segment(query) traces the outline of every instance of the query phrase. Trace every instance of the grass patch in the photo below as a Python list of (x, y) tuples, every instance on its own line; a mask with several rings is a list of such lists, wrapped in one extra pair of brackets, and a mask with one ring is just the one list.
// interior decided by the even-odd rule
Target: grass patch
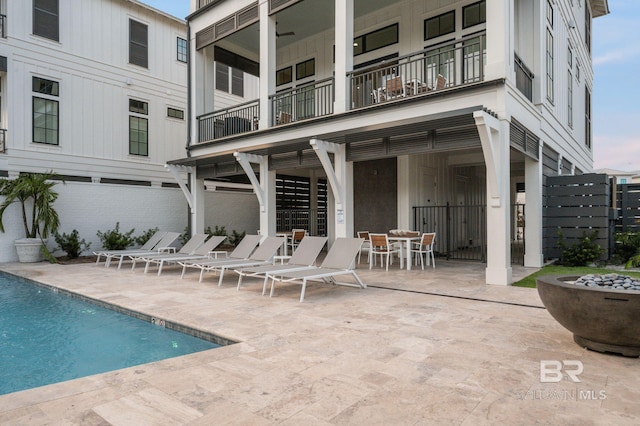
[(569, 267), (557, 265), (549, 265), (544, 267), (539, 271), (532, 274), (513, 284), (514, 286), (523, 287), (536, 288), (536, 278), (545, 275), (570, 275), (581, 276), (589, 274), (602, 274), (617, 273), (623, 275), (627, 275), (636, 278), (640, 278), (640, 272), (634, 272), (623, 270), (616, 270), (603, 268), (583, 267)]

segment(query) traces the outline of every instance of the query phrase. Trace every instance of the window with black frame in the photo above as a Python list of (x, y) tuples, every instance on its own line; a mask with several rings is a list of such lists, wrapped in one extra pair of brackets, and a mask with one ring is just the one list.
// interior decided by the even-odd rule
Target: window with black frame
[(455, 32), (455, 11), (452, 11), (424, 20), (424, 40), (429, 40), (448, 34)]
[(188, 58), (188, 49), (187, 40), (179, 37), (177, 39), (177, 60), (180, 62), (186, 63)]
[(58, 0), (33, 0), (33, 34), (39, 36), (55, 41), (59, 41), (59, 4)]
[(148, 68), (148, 26), (140, 22), (129, 19), (129, 63), (135, 65), (146, 68)]
[(484, 77), (484, 65), (486, 62), (486, 38), (483, 34), (477, 37), (466, 39), (463, 43), (463, 83), (469, 83), (482, 81)]
[(134, 99), (129, 99), (129, 155), (148, 156), (148, 118), (149, 111), (147, 102)]
[(465, 29), (486, 22), (486, 2), (487, 1), (483, 0), (476, 3), (463, 7), (462, 12), (463, 25), (463, 29)]
[(32, 103), (33, 110), (32, 125), (32, 139), (34, 143), (39, 143), (53, 145), (59, 145), (59, 101), (57, 100), (59, 96), (59, 82), (38, 77), (32, 77), (32, 91), (39, 95), (33, 96)]
[(397, 23), (368, 33), (355, 38), (353, 46), (353, 54), (356, 56), (363, 54), (395, 44), (399, 43), (399, 27)]
[(287, 84), (292, 82), (292, 67), (290, 66), (276, 71), (276, 86)]

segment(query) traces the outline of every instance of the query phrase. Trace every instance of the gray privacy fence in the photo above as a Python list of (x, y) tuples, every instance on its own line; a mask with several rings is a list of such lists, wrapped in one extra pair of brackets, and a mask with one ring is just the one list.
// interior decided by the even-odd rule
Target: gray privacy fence
[(616, 232), (640, 232), (640, 184), (622, 184), (616, 185), (614, 195), (615, 197), (612, 204), (615, 209), (615, 219), (614, 226)]
[(560, 230), (568, 247), (580, 242), (585, 234), (590, 235), (597, 230), (597, 237), (596, 242), (606, 250), (601, 259), (607, 259), (610, 254), (610, 245), (612, 229), (610, 226), (611, 197), (609, 179), (605, 174), (585, 174), (565, 176), (546, 176), (543, 197), (543, 251), (545, 259), (560, 258), (561, 250), (558, 246)]

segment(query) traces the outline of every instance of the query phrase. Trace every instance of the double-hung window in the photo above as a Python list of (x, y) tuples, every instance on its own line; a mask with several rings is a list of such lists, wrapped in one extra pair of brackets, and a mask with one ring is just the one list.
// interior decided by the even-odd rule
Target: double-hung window
[(59, 4), (58, 0), (33, 0), (33, 34), (39, 36), (55, 41), (59, 41)]
[(59, 145), (59, 83), (54, 81), (38, 77), (32, 77), (32, 91), (38, 95), (33, 95), (33, 120), (32, 124), (33, 142), (54, 145)]
[(143, 101), (133, 99), (129, 99), (129, 155), (148, 156), (148, 103)]

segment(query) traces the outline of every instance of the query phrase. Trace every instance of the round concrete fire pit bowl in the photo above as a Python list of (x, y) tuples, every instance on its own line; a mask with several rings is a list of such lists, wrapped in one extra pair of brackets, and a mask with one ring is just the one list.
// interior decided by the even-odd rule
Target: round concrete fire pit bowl
[(550, 314), (563, 326), (574, 334), (574, 341), (581, 346), (600, 352), (609, 352), (631, 357), (640, 357), (640, 292), (634, 291), (618, 290), (579, 286), (572, 283), (580, 277), (572, 276), (544, 276), (537, 279), (537, 289), (542, 302)]

